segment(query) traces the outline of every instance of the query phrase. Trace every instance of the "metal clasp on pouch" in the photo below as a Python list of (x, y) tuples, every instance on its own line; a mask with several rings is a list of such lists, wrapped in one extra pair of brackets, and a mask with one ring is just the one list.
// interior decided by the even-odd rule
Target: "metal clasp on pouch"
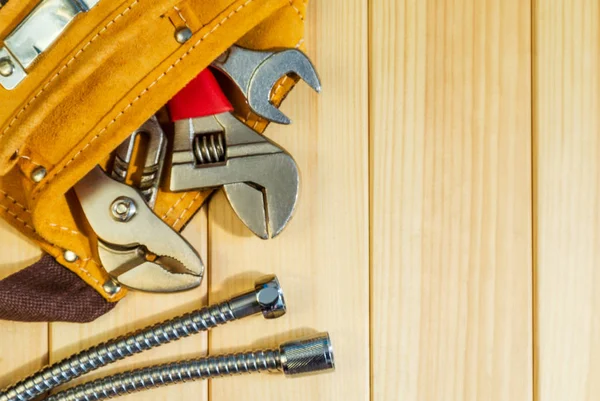
[(56, 42), (67, 27), (80, 13), (85, 13), (95, 6), (100, 0), (42, 0), (22, 22), (10, 33), (4, 41), (4, 47), (0, 48), (0, 84), (9, 91), (15, 88), (25, 79), (29, 68), (39, 56)]

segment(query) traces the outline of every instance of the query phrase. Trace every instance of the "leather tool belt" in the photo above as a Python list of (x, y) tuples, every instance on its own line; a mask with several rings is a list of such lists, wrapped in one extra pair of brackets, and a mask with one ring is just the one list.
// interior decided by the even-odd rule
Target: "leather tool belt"
[[(302, 48), (306, 0), (42, 0), (0, 0), (0, 216), (43, 249), (47, 255), (38, 263), (0, 282), (0, 318), (29, 321), (89, 321), (105, 313), (127, 294), (126, 288), (114, 293), (105, 285), (110, 279), (96, 253), (97, 239), (85, 218), (73, 187), (98, 165), (106, 166), (113, 151), (133, 132), (166, 104), (203, 70), (234, 44), (247, 49)], [(153, 212), (176, 231), (181, 230), (210, 195), (210, 191), (171, 192), (160, 189), (157, 194)], [(236, 117), (262, 133), (268, 122), (249, 111), (235, 108)], [(295, 78), (284, 77), (272, 93), (272, 103), (278, 105), (295, 83)], [(184, 40), (177, 39), (180, 32), (190, 33)]]

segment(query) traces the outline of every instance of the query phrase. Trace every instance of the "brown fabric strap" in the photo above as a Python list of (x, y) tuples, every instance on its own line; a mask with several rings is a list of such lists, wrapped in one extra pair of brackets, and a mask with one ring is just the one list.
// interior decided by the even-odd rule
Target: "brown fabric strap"
[(7, 320), (29, 322), (53, 322), (57, 321), (81, 323), (92, 321), (113, 309), (116, 304), (107, 301), (91, 287), (84, 282), (75, 274), (62, 266), (50, 255), (44, 255), (38, 262), (0, 281), (0, 320)]

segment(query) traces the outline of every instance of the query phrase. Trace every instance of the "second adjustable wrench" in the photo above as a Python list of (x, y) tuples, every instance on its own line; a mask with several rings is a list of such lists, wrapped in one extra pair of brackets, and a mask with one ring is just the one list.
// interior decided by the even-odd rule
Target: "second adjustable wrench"
[(136, 142), (140, 136), (145, 136), (147, 141), (144, 164), (139, 189), (150, 207), (154, 207), (161, 179), (167, 147), (167, 142), (166, 137), (155, 115), (153, 116), (147, 121), (120, 145), (116, 150), (115, 160), (113, 166), (112, 177), (121, 182), (125, 182), (132, 163), (133, 154)]
[(300, 78), (318, 93), (321, 89), (321, 84), (315, 68), (310, 60), (304, 53), (297, 49), (285, 49), (270, 51), (259, 51), (242, 48), (234, 45), (213, 62), (212, 67), (220, 71), (229, 77), (241, 91), (245, 97), (251, 110), (257, 115), (270, 121), (282, 124), (291, 124), (290, 119), (271, 103), (271, 96), (277, 82), (289, 74)]

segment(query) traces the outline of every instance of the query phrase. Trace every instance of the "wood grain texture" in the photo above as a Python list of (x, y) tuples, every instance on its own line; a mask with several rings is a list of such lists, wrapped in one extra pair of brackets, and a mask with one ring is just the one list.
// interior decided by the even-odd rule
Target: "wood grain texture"
[(535, 95), (536, 209), (537, 288), (536, 313), (538, 353), (537, 380), (537, 400), (596, 400), (600, 398), (600, 241), (600, 88), (599, 80), (600, 6), (597, 0), (576, 0), (567, 2), (556, 0), (537, 0), (535, 21), (536, 59), (534, 72), (536, 87)]
[[(22, 323), (0, 321), (0, 388), (3, 388), (11, 383), (36, 371), (48, 362), (48, 323)], [(40, 258), (41, 252), (38, 247), (29, 241), (6, 223), (3, 220), (0, 224), (0, 248), (3, 252), (0, 261), (0, 280), (32, 264)]]
[[(207, 279), (199, 288), (185, 293), (169, 295), (144, 294), (138, 292), (129, 294), (113, 311), (91, 323), (83, 325), (62, 323), (50, 323), (50, 362), (54, 363), (81, 350), (115, 337), (194, 310), (207, 304)], [(58, 389), (57, 391), (94, 379), (136, 368), (188, 358), (205, 357), (207, 348), (207, 334), (201, 333), (123, 360), (91, 373)], [(128, 396), (127, 400), (171, 400), (188, 398), (191, 393), (194, 400), (208, 400), (208, 386), (205, 381), (187, 383), (183, 385), (165, 387)], [(197, 250), (204, 261), (207, 261), (207, 211), (202, 209), (184, 231), (184, 235)]]
[(466, 0), (457, 2), (405, 0), (373, 0), (371, 8), (371, 85), (372, 237), (372, 400), (530, 400), (532, 396), (532, 320), (531, 165), (530, 4), (519, 0)]
[[(205, 354), (274, 346), (285, 340), (320, 331), (331, 331), (338, 369), (335, 374), (293, 380), (274, 375), (236, 377), (170, 387), (125, 398), (145, 400), (279, 400), (410, 401), (489, 400), (534, 401), (593, 400), (600, 398), (600, 274), (600, 90), (600, 4), (594, 0), (453, 0), (328, 0), (309, 3), (306, 44), (322, 76), (324, 91), (319, 97), (301, 83), (282, 107), (295, 123), (290, 127), (271, 126), (266, 134), (294, 154), (303, 174), (300, 205), (290, 226), (275, 241), (259, 241), (240, 223), (220, 193), (186, 230), (186, 235), (201, 252), (209, 270), (202, 288), (189, 293), (167, 297), (132, 294), (107, 316), (87, 325), (0, 323), (0, 387), (28, 375), (45, 364), (103, 340), (198, 307), (234, 295), (265, 274), (277, 273), (285, 290), (289, 314), (273, 322), (254, 317), (143, 354), (87, 376), (86, 380), (134, 367)], [(4, 223), (0, 223), (0, 279), (38, 259), (40, 251)]]
[(307, 400), (316, 401), (369, 399), (369, 343), (368, 176), (367, 3), (363, 0), (330, 0), (310, 2), (307, 24), (307, 48), (320, 73), (324, 89), (322, 95), (316, 95), (304, 84), (300, 84), (284, 103), (284, 111), (295, 123), (290, 127), (271, 125), (266, 134), (293, 154), (302, 172), (302, 190), (299, 208), (289, 227), (276, 240), (264, 241), (254, 238), (238, 220), (222, 194), (212, 201), (209, 215), (211, 276), (211, 302), (220, 300), (251, 284), (257, 276), (274, 273), (280, 277), (289, 309), (286, 317), (271, 322), (255, 317), (210, 333), (210, 353), (262, 346), (276, 346), (282, 341), (319, 331), (330, 331), (336, 355), (337, 370), (335, 374), (288, 380), (276, 375), (260, 378), (249, 376), (212, 380), (211, 385), (211, 399), (231, 401), (248, 397), (262, 400)]

